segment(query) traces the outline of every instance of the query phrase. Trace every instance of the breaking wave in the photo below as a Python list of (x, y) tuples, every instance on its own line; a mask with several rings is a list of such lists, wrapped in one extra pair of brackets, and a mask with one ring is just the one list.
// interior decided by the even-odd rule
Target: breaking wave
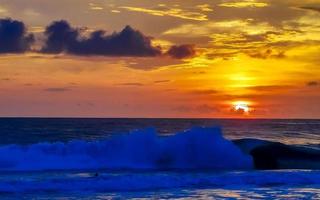
[(66, 143), (57, 142), (55, 143), (39, 143), (26, 146), (20, 145), (8, 145), (0, 147), (0, 170), (21, 171), (54, 170), (87, 169), (146, 169), (157, 170), (180, 169), (219, 169), (223, 170), (238, 169), (253, 169), (253, 162), (251, 156), (242, 152), (233, 142), (223, 138), (220, 128), (204, 128), (196, 127), (187, 131), (168, 136), (158, 136), (154, 129), (148, 129), (132, 132), (128, 134), (113, 136), (104, 140), (94, 141), (85, 141), (79, 140)]

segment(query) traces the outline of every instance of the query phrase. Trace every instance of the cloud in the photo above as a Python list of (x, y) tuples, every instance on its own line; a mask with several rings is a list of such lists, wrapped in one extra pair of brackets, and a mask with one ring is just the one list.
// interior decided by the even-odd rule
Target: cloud
[(210, 90), (197, 90), (189, 92), (192, 94), (199, 95), (210, 95), (217, 94), (220, 92), (216, 90), (212, 90), (208, 89)]
[(158, 80), (154, 81), (155, 84), (164, 83), (170, 82), (172, 80)]
[(245, 54), (250, 56), (250, 57), (262, 59), (282, 59), (290, 56), (289, 51), (294, 48), (300, 45), (304, 45), (307, 42), (314, 44), (314, 40), (308, 40), (310, 37), (304, 34), (310, 34), (310, 36), (316, 36), (317, 33), (309, 31), (305, 32), (300, 31), (292, 27), (287, 27), (277, 28), (267, 22), (259, 21), (247, 18), (249, 19), (227, 20), (201, 23), (201, 25), (193, 24), (184, 24), (165, 31), (163, 34), (170, 37), (183, 37), (187, 39), (199, 38), (197, 39), (206, 38), (209, 42), (200, 50), (206, 55), (211, 58), (218, 58), (227, 59), (231, 57), (234, 57), (239, 54)]
[(25, 26), (23, 22), (6, 18), (8, 19), (0, 19), (0, 53), (22, 53), (30, 49), (31, 44), (34, 42), (34, 36), (31, 34), (27, 34), (27, 31)]
[(168, 56), (163, 56), (163, 54), (160, 55), (162, 56), (154, 57), (138, 57), (122, 58), (122, 63), (123, 61), (124, 66), (135, 69), (146, 70), (150, 70), (160, 68), (162, 67), (177, 66), (186, 62), (182, 61), (184, 60), (174, 59)]
[[(189, 11), (178, 8), (159, 8), (151, 9), (147, 8), (135, 7), (124, 6), (119, 8), (127, 10), (129, 11), (140, 12), (156, 16), (168, 16), (173, 17), (190, 20), (201, 21), (206, 21), (208, 20), (207, 15), (202, 13), (198, 12)], [(201, 5), (203, 6), (199, 7), (198, 8), (202, 11), (207, 12), (209, 11), (210, 7)]]
[(193, 37), (207, 37), (212, 38), (216, 34), (223, 34), (221, 35), (230, 34), (235, 34), (242, 33), (248, 35), (257, 35), (264, 34), (277, 31), (277, 29), (269, 23), (252, 19), (251, 17), (247, 19), (237, 19), (217, 21), (212, 21), (201, 23), (201, 25), (197, 24), (183, 24), (165, 31), (163, 34), (166, 35), (177, 35), (188, 38)]
[(127, 26), (120, 32), (116, 32), (110, 35), (106, 35), (105, 31), (101, 30), (97, 30), (91, 33), (89, 37), (84, 37), (80, 34), (83, 32), (79, 29), (71, 27), (67, 21), (61, 20), (63, 21), (56, 21), (49, 25), (46, 29), (45, 34), (47, 38), (45, 45), (42, 49), (42, 52), (47, 53), (62, 53), (66, 52), (71, 54), (88, 56), (93, 55), (116, 56), (156, 56), (161, 54), (161, 51), (159, 47), (154, 47), (152, 46), (150, 37), (145, 36), (139, 31), (133, 29), (129, 26)]
[(40, 26), (31, 26), (33, 27), (29, 27), (29, 32), (34, 33), (43, 33), (45, 31), (44, 27)]
[(201, 10), (201, 11), (206, 12), (212, 12), (213, 10), (209, 4), (202, 4), (195, 6)]
[(95, 104), (91, 102), (85, 102), (83, 103), (77, 103), (76, 105), (80, 107), (95, 107)]
[(285, 58), (285, 52), (283, 51), (275, 52), (274, 50), (268, 49), (267, 50), (259, 52), (260, 51), (250, 52), (246, 53), (251, 57), (260, 59), (277, 58)]
[(200, 104), (202, 105), (188, 106), (183, 105), (181, 106), (175, 107), (171, 110), (178, 112), (185, 113), (197, 113), (204, 114), (217, 113), (221, 111), (217, 108), (206, 104)]
[(55, 88), (48, 88), (44, 89), (44, 91), (49, 92), (56, 92), (57, 93), (62, 92), (66, 92), (72, 90), (70, 88), (64, 87), (59, 87)]
[(319, 85), (319, 82), (315, 81), (309, 81), (311, 82), (307, 82), (306, 85), (309, 87), (314, 87)]
[(175, 45), (171, 47), (170, 48), (167, 52), (167, 54), (173, 58), (177, 59), (181, 59), (188, 58), (195, 56), (196, 54), (195, 46), (193, 45), (186, 44), (184, 45), (178, 45), (180, 46)]
[(281, 92), (297, 88), (291, 85), (261, 85), (259, 86), (254, 86), (246, 87), (246, 89), (247, 89), (258, 92), (270, 92), (281, 91)]
[(260, 8), (269, 6), (268, 3), (263, 2), (259, 2), (255, 0), (241, 0), (239, 1), (229, 1), (219, 4), (220, 7), (227, 7), (238, 8), (255, 7)]
[(139, 87), (142, 86), (146, 86), (142, 83), (136, 82), (130, 82), (126, 83), (121, 83), (116, 85), (121, 86), (135, 86)]
[[(152, 42), (152, 38), (145, 35), (143, 33), (128, 26), (119, 32), (114, 32), (111, 34), (106, 34), (106, 31), (102, 30), (91, 30), (87, 28), (78, 28), (72, 27), (66, 20), (54, 21), (44, 29), (37, 27), (31, 30), (38, 33), (44, 30), (45, 39), (43, 43), (40, 47), (35, 45), (38, 50), (32, 50), (31, 46), (34, 42), (34, 38), (33, 34), (28, 34), (25, 27), (24, 23), (19, 21), (8, 19), (0, 19), (0, 53), (22, 53), (27, 51), (48, 54), (66, 54), (82, 56), (98, 56), (131, 57), (158, 57), (166, 62), (175, 63), (173, 59), (182, 59), (194, 56), (196, 52), (194, 45), (185, 44), (174, 46), (169, 45), (162, 51), (161, 46)], [(147, 65), (155, 65), (154, 59)], [(168, 52), (164, 50), (169, 49)]]
[(236, 109), (235, 108), (231, 108), (230, 111), (231, 112), (234, 114), (239, 115), (244, 115), (248, 114), (245, 110), (244, 108), (240, 108)]
[(301, 9), (315, 11), (316, 12), (320, 12), (320, 6), (315, 7), (317, 6), (302, 6), (304, 7), (300, 7)]
[(101, 6), (97, 4), (93, 3), (89, 3), (89, 9), (92, 10), (98, 11), (103, 10), (104, 10), (104, 7)]

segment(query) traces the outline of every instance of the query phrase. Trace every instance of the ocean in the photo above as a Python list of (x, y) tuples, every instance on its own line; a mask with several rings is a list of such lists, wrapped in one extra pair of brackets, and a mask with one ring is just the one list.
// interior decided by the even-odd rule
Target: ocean
[(0, 118), (0, 199), (320, 199), (320, 120), (281, 119), (120, 119), (26, 118)]

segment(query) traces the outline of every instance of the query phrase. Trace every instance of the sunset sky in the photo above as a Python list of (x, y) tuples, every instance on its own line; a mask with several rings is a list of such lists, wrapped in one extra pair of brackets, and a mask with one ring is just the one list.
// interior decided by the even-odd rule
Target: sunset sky
[[(320, 0), (179, 0), (56, 0), (52, 1), (36, 0), (0, 0), (0, 116), (83, 117), (194, 117), (295, 118), (320, 118)], [(249, 112), (244, 112), (235, 109), (239, 103), (249, 107)]]

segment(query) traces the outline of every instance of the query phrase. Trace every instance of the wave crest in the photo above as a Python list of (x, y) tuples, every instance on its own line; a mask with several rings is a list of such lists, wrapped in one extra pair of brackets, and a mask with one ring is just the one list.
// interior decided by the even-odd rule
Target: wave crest
[(252, 157), (244, 153), (235, 145), (230, 141), (222, 137), (221, 129), (217, 127), (211, 128), (204, 128), (196, 127), (187, 131), (169, 136), (158, 136), (154, 129), (148, 129), (131, 132), (130, 134), (114, 136), (107, 139), (92, 142), (79, 140), (66, 143), (40, 143), (27, 146), (13, 145), (9, 145), (0, 147), (0, 170), (53, 170), (76, 169), (152, 169), (156, 170), (177, 169), (249, 169), (253, 168)]

